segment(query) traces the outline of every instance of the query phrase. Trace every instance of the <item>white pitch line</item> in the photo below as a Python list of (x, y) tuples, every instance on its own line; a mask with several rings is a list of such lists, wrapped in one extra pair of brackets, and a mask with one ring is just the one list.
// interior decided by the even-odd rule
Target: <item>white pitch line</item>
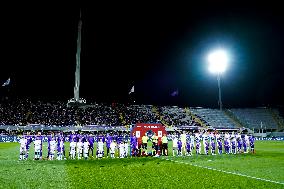
[(203, 166), (198, 165), (185, 162), (178, 161), (170, 159), (161, 158), (161, 159), (168, 160), (172, 161), (172, 162), (185, 164), (193, 166), (202, 168), (216, 171), (225, 173), (230, 174), (241, 176), (254, 179), (268, 182), (284, 185), (284, 183), (280, 182), (267, 179), (255, 177), (253, 176), (246, 175), (239, 173), (232, 172), (228, 171), (221, 170), (209, 167)]

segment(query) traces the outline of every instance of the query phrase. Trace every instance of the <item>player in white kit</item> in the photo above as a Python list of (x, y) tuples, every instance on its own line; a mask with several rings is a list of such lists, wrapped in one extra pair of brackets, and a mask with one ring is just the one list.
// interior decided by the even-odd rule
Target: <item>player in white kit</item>
[(77, 159), (81, 159), (83, 150), (83, 146), (82, 139), (79, 139), (79, 143), (78, 141), (76, 145), (77, 155)]
[(172, 136), (174, 137), (173, 140), (173, 145), (172, 152), (173, 156), (174, 156), (178, 154), (178, 140), (177, 136)]
[(98, 143), (97, 144), (97, 153), (96, 158), (102, 158), (104, 154), (104, 144), (101, 138), (100, 138)]
[(27, 149), (26, 148), (27, 142), (27, 138), (26, 140), (24, 136), (21, 136), (19, 143), (20, 143), (20, 155), (19, 160), (25, 160), (26, 158)]
[(125, 155), (123, 156), (128, 157), (128, 145), (129, 145), (127, 140), (125, 140), (124, 143), (124, 151)]
[(89, 147), (89, 143), (88, 140), (85, 140), (83, 144), (83, 155), (85, 160), (89, 159), (88, 158)]
[(41, 149), (42, 141), (37, 139), (37, 140), (34, 141), (34, 147), (35, 155), (34, 159), (37, 160), (39, 160), (41, 156)]
[(71, 159), (75, 159), (76, 153), (76, 143), (77, 142), (74, 141), (70, 142), (70, 155)]
[(124, 158), (125, 154), (124, 150), (125, 152), (124, 148), (124, 144), (122, 140), (119, 145), (119, 155), (120, 153), (119, 157), (122, 158)]
[(115, 154), (116, 144), (114, 140), (110, 143), (110, 156), (111, 158), (115, 158)]
[(54, 160), (55, 153), (56, 149), (56, 142), (54, 138), (50, 141), (50, 149), (49, 160)]

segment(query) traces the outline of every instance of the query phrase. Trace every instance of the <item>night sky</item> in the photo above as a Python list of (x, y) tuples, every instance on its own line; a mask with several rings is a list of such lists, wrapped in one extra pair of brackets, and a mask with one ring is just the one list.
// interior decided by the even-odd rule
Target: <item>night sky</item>
[[(173, 105), (190, 106), (217, 107), (218, 93), (216, 76), (208, 73), (206, 55), (215, 48), (225, 48), (231, 57), (228, 69), (222, 76), (221, 81), (223, 103), (225, 107), (249, 107), (284, 104), (284, 64), (283, 60), (284, 48), (284, 13), (280, 6), (273, 5), (250, 5), (206, 4), (202, 5), (154, 6), (143, 5), (95, 5), (82, 8), (82, 39), (80, 96), (89, 99), (105, 102), (126, 102), (129, 98), (128, 92), (135, 84), (135, 93), (131, 95), (138, 104)], [(45, 7), (16, 9), (12, 7), (8, 7), (1, 12), (1, 61), (0, 80), (3, 84), (7, 78), (12, 77), (10, 86), (1, 88), (2, 95), (7, 94), (9, 88), (9, 95), (18, 96), (44, 97), (67, 100), (73, 96), (74, 77), (76, 58), (77, 27), (79, 19), (80, 7), (75, 8), (66, 8)], [(178, 88), (179, 94), (173, 98), (170, 94)]]

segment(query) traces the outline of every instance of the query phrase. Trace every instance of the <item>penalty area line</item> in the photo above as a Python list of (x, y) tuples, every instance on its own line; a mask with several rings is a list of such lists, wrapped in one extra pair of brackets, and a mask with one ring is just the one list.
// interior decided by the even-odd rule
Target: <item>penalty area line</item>
[(221, 172), (228, 174), (231, 174), (240, 176), (249, 178), (263, 181), (279, 184), (284, 185), (284, 183), (280, 182), (267, 179), (261, 178), (256, 177), (243, 174), (239, 173), (238, 173), (227, 171), (222, 170), (213, 168), (212, 167), (202, 166), (186, 162), (179, 161), (165, 158), (160, 158), (162, 159), (170, 161), (177, 163), (189, 165), (196, 167), (197, 167), (210, 170)]

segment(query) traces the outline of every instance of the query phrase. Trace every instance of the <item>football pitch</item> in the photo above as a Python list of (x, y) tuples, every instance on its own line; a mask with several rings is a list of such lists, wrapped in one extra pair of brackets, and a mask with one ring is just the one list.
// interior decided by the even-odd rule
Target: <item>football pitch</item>
[[(200, 188), (274, 188), (284, 188), (284, 141), (255, 141), (256, 154), (218, 155), (214, 156), (210, 155), (194, 155), (190, 157), (174, 157), (170, 156), (157, 158), (153, 157), (141, 157), (137, 158), (113, 159), (106, 158), (99, 160), (95, 159), (87, 160), (64, 160), (60, 161), (56, 160), (50, 161), (45, 160), (39, 161), (32, 160), (33, 156), (33, 149), (31, 149), (29, 160), (23, 161), (18, 161), (19, 155), (19, 143), (0, 143), (0, 188), (101, 188)], [(46, 157), (46, 149), (44, 149), (43, 157)]]

